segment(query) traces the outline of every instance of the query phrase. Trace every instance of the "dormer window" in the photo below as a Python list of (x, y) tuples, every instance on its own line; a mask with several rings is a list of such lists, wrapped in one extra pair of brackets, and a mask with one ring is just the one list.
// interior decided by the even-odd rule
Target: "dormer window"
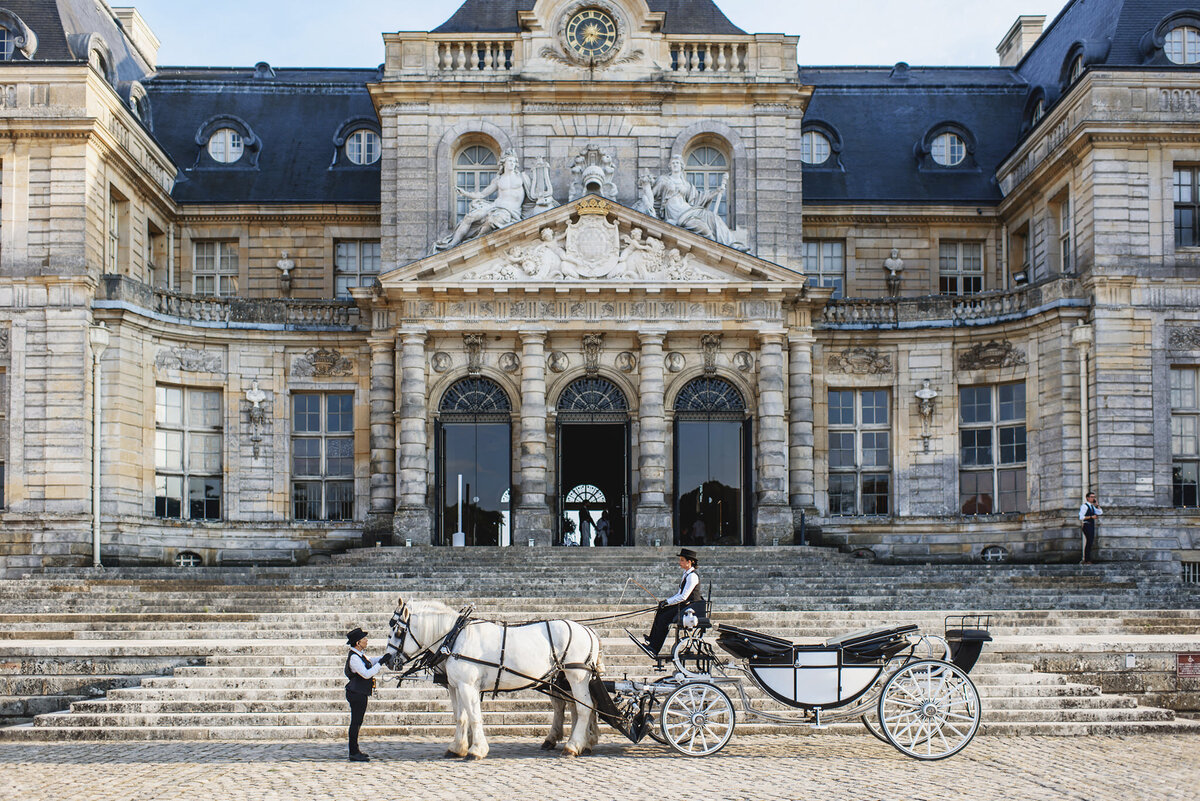
[(213, 133), (209, 139), (207, 146), (209, 154), (216, 162), (224, 164), (232, 164), (241, 159), (244, 151), (244, 144), (241, 134), (230, 128), (221, 128)]
[(1068, 73), (1068, 84), (1072, 85), (1081, 77), (1084, 69), (1084, 62), (1082, 54), (1077, 54), (1072, 60), (1069, 66)]
[(810, 130), (802, 133), (800, 158), (803, 163), (813, 165), (824, 164), (830, 157), (832, 150), (829, 139), (820, 132)]
[(355, 165), (368, 165), (376, 163), (381, 157), (380, 137), (376, 132), (368, 129), (360, 129), (351, 134), (346, 141), (345, 152), (347, 159)]
[(954, 133), (947, 132), (939, 134), (933, 141), (930, 152), (931, 156), (936, 163), (942, 166), (956, 166), (962, 163), (966, 156), (966, 146), (962, 138)]
[(1036, 126), (1039, 121), (1045, 116), (1045, 101), (1043, 97), (1036, 102), (1031, 113), (1031, 123)]
[(0, 60), (6, 61), (11, 60), (15, 49), (15, 37), (12, 31), (6, 27), (0, 27)]
[(1175, 64), (1188, 65), (1200, 63), (1200, 29), (1187, 25), (1181, 25), (1168, 32), (1165, 37), (1164, 50), (1167, 59)]

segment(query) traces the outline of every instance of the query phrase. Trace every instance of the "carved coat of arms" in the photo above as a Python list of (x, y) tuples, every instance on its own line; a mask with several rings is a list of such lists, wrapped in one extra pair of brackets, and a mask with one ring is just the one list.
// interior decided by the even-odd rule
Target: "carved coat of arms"
[(589, 278), (606, 278), (616, 269), (620, 253), (620, 239), (618, 225), (607, 221), (604, 216), (596, 214), (581, 215), (577, 222), (568, 226), (566, 234), (566, 252), (579, 263), (578, 270), (581, 276)]

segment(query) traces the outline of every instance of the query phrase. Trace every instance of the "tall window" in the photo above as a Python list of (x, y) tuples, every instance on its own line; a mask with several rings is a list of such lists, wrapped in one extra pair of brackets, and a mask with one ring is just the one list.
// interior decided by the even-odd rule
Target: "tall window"
[(1069, 197), (1064, 194), (1055, 207), (1058, 232), (1058, 256), (1060, 272), (1065, 274), (1071, 272), (1073, 267), (1072, 239), (1072, 224), (1071, 207)]
[(163, 231), (153, 223), (148, 222), (145, 237), (145, 255), (146, 283), (152, 286), (158, 286), (158, 282), (165, 273), (160, 273), (161, 268), (165, 267), (165, 245), (166, 237)]
[(204, 296), (227, 297), (236, 295), (239, 269), (237, 242), (202, 240), (194, 243), (193, 281), (195, 294)]
[(1084, 67), (1083, 58), (1082, 54), (1075, 56), (1071, 62), (1068, 73), (1068, 84), (1074, 84), (1082, 75)]
[(844, 296), (844, 284), (846, 275), (845, 256), (845, 244), (843, 240), (809, 240), (804, 243), (804, 270), (809, 286), (834, 287), (833, 298), (840, 298)]
[(380, 242), (376, 240), (340, 240), (335, 243), (335, 256), (334, 260), (336, 297), (346, 299), (350, 298), (349, 289), (356, 287), (372, 286), (380, 271)]
[(1200, 30), (1190, 26), (1179, 26), (1168, 32), (1165, 38), (1164, 51), (1168, 59), (1174, 64), (1193, 64), (1200, 63)]
[(890, 405), (889, 390), (830, 390), (828, 397), (829, 421), (829, 514), (834, 515), (887, 515), (890, 511)]
[(127, 243), (128, 207), (128, 201), (114, 190), (110, 190), (110, 195), (108, 207), (108, 261), (107, 270), (109, 274), (115, 275), (120, 274), (124, 271), (126, 258), (125, 248)]
[(945, 295), (969, 295), (983, 291), (984, 276), (983, 259), (983, 244), (979, 242), (950, 242), (942, 241), (939, 245), (939, 293)]
[[(462, 150), (456, 158), (454, 174), (456, 187), (469, 192), (477, 192), (487, 187), (496, 177), (498, 166), (498, 158), (496, 153), (485, 145), (472, 145)], [(460, 222), (468, 211), (471, 201), (456, 192), (456, 206), (455, 223)]]
[(1025, 398), (1024, 382), (991, 386), (960, 387), (960, 512), (965, 515), (1024, 512), (1028, 511), (1027, 504)]
[(6, 463), (8, 448), (7, 412), (8, 408), (7, 375), (6, 370), (0, 369), (0, 509), (6, 508)]
[(352, 520), (354, 516), (354, 488), (353, 395), (349, 393), (324, 394), (293, 394), (292, 458), (293, 516), (295, 520)]
[(200, 519), (220, 519), (222, 494), (222, 419), (220, 391), (160, 385), (156, 387), (156, 471), (155, 516), (165, 518)]
[(1200, 393), (1197, 388), (1200, 369), (1194, 367), (1171, 368), (1172, 485), (1173, 503), (1174, 507), (1193, 507), (1200, 506), (1200, 429)]
[(1188, 166), (1190, 167), (1176, 167), (1174, 173), (1174, 222), (1176, 247), (1191, 247), (1200, 246), (1200, 185), (1200, 167)]
[[(685, 159), (686, 179), (701, 192), (713, 191), (719, 188), (723, 180), (728, 178), (729, 170), (727, 157), (718, 149), (711, 146), (700, 146), (689, 151)], [(728, 219), (727, 209), (728, 189), (722, 199), (716, 212), (724, 219)]]

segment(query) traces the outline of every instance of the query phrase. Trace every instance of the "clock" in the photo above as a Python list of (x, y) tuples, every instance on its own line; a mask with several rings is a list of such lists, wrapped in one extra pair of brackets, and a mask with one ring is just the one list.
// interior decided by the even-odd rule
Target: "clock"
[(617, 27), (613, 17), (606, 12), (596, 8), (587, 8), (573, 15), (567, 22), (565, 32), (566, 45), (578, 57), (588, 60), (600, 59), (610, 55), (616, 46), (618, 36)]

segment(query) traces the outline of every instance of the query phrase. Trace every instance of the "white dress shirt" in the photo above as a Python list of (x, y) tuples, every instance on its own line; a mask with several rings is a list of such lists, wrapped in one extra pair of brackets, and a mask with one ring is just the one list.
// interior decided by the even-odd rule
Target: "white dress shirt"
[(1103, 510), (1099, 507), (1086, 501), (1081, 505), (1078, 516), (1080, 521), (1084, 521), (1086, 517), (1092, 514), (1099, 516), (1103, 516)]
[(349, 659), (349, 665), (351, 670), (358, 675), (365, 679), (372, 679), (382, 668), (377, 659), (373, 664), (371, 659), (356, 648), (351, 648), (351, 655)]
[(666, 600), (667, 604), (677, 604), (682, 602), (687, 599), (698, 584), (699, 580), (694, 568), (689, 568), (684, 575), (681, 588), (677, 593)]

